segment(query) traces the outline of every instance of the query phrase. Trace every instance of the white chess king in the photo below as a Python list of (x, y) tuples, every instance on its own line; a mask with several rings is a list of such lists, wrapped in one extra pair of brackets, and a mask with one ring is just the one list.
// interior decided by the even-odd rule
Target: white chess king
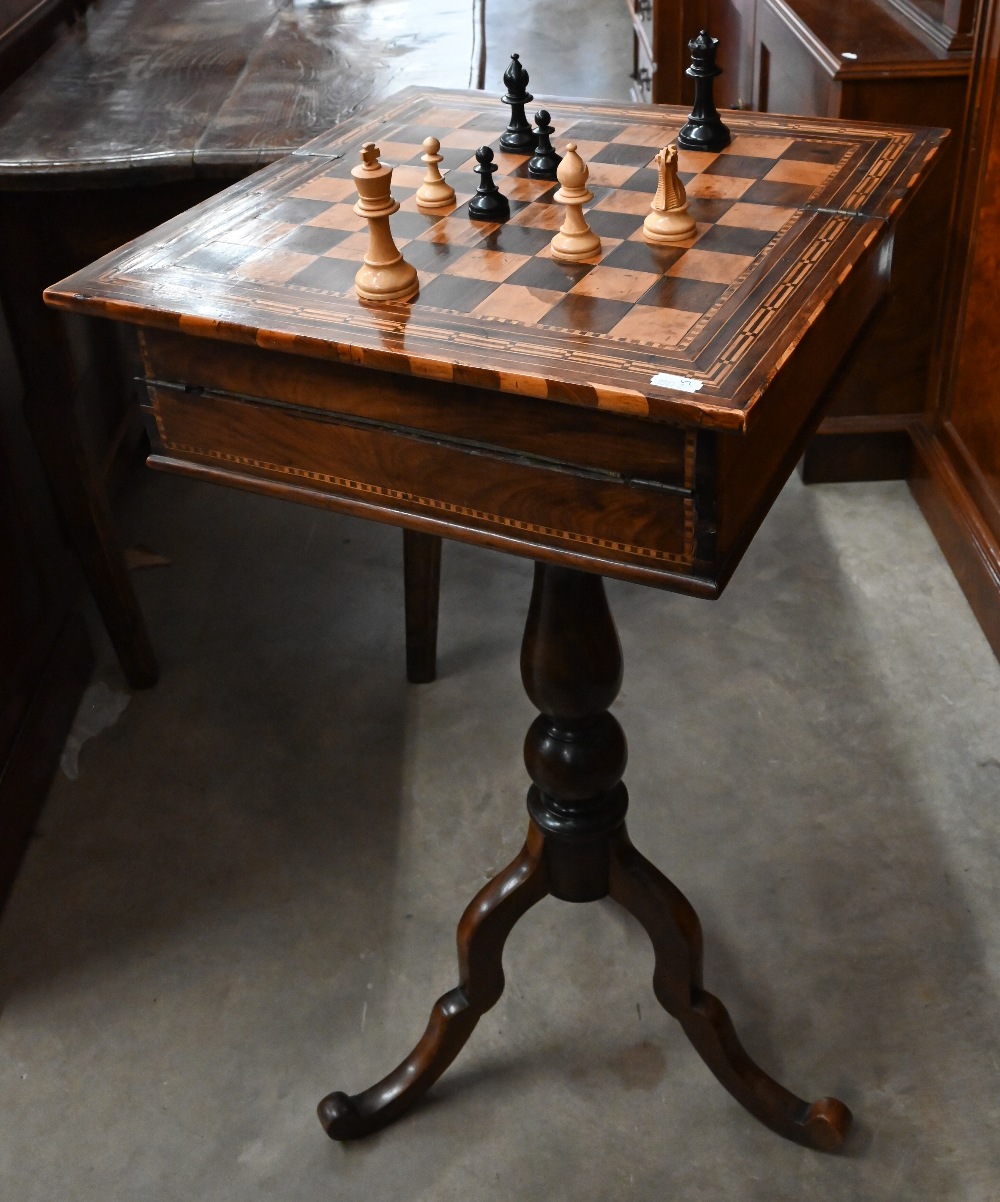
[(361, 150), (361, 163), (353, 168), (351, 173), (360, 197), (353, 210), (368, 221), (370, 237), (369, 249), (355, 278), (356, 293), (363, 300), (376, 302), (408, 300), (420, 290), (417, 272), (404, 258), (394, 242), (388, 218), (400, 208), (390, 194), (392, 167), (382, 165), (379, 160), (379, 148), (373, 143), (366, 143)]

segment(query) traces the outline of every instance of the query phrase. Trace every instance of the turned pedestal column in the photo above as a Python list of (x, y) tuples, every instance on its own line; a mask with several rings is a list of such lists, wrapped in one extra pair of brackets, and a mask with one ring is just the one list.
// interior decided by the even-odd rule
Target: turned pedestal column
[(586, 902), (610, 896), (632, 914), (647, 931), (655, 950), (654, 993), (664, 1008), (676, 1019), (713, 1074), (751, 1114), (783, 1136), (816, 1149), (833, 1150), (841, 1146), (852, 1118), (846, 1105), (829, 1097), (811, 1104), (795, 1096), (761, 1070), (742, 1047), (724, 1005), (702, 986), (702, 937), (698, 916), (681, 892), (631, 845), (624, 827), (628, 796), (622, 780), (628, 754), (622, 727), (609, 711), (622, 682), (622, 654), (601, 578), (572, 569), (538, 563), (521, 652), (521, 674), (528, 695), (540, 712), (525, 737), (525, 760), (532, 783), (528, 793), (529, 827), (525, 846), (514, 861), (483, 888), (463, 914), (458, 930), (459, 985), (436, 1001), (426, 1031), (413, 1051), (389, 1076), (358, 1095), (332, 1093), (319, 1104), (320, 1121), (332, 1139), (349, 1139), (367, 1135), (398, 1118), (437, 1080), (460, 1051), (481, 1016), (497, 1002), (503, 991), (502, 951), (507, 936), (521, 915), (547, 894), (568, 902)]

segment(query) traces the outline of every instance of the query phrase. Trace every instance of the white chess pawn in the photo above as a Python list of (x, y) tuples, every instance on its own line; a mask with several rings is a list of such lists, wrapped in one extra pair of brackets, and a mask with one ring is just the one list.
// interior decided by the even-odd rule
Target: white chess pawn
[(557, 170), (557, 178), (561, 186), (554, 196), (554, 200), (566, 206), (566, 217), (560, 229), (550, 242), (553, 258), (573, 261), (589, 258), (599, 253), (601, 248), (601, 239), (590, 228), (583, 216), (582, 207), (594, 197), (585, 185), (589, 176), (589, 169), (577, 152), (576, 143), (567, 143), (565, 154)]
[(360, 197), (353, 210), (368, 221), (370, 238), (369, 249), (355, 278), (355, 288), (359, 298), (369, 301), (401, 301), (412, 298), (420, 290), (417, 272), (403, 257), (395, 244), (388, 219), (400, 208), (398, 202), (390, 196), (392, 167), (382, 165), (379, 160), (379, 148), (373, 143), (366, 143), (361, 151), (361, 163), (353, 168), (351, 173)]
[(643, 222), (643, 237), (651, 243), (671, 243), (687, 239), (697, 232), (696, 222), (688, 213), (686, 191), (677, 173), (678, 157), (676, 145), (671, 145), (656, 153), (658, 176), (657, 190), (650, 211)]
[(440, 141), (433, 137), (429, 137), (423, 141), (424, 154), (420, 158), (427, 168), (424, 180), (414, 196), (418, 208), (435, 209), (451, 206), (455, 203), (455, 193), (453, 188), (444, 180), (438, 167), (443, 157), (440, 153)]

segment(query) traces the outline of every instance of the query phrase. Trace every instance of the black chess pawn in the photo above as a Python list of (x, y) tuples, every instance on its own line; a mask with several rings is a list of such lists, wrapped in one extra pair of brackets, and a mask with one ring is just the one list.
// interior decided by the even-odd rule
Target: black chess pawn
[(506, 221), (510, 216), (510, 210), (507, 198), (502, 195), (493, 179), (493, 175), (497, 171), (492, 148), (484, 145), (474, 154), (478, 164), (474, 169), (480, 178), (476, 195), (469, 200), (468, 211), (470, 219), (497, 222)]
[(681, 149), (718, 152), (730, 144), (731, 136), (728, 128), (722, 121), (713, 101), (713, 80), (723, 72), (716, 64), (716, 54), (719, 42), (704, 29), (688, 43), (692, 61), (685, 73), (695, 80), (695, 103), (688, 120), (677, 135), (677, 144)]
[(545, 110), (541, 110), (535, 114), (537, 145), (536, 153), (528, 162), (528, 173), (532, 178), (556, 180), (558, 167), (563, 157), (556, 152), (551, 143), (551, 135), (555, 129), (550, 123), (550, 114)]
[(500, 149), (517, 154), (530, 154), (534, 151), (536, 144), (535, 136), (525, 114), (525, 104), (532, 102), (533, 96), (526, 90), (529, 79), (528, 73), (519, 60), (519, 55), (515, 53), (511, 57), (511, 63), (503, 77), (503, 81), (507, 88), (507, 93), (501, 98), (503, 102), (511, 106), (511, 117), (507, 128), (500, 138)]

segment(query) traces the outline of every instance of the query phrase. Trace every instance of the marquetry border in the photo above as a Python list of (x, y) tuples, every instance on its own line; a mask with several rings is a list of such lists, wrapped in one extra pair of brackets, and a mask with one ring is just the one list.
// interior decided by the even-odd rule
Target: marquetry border
[(163, 436), (162, 424), (158, 421), (164, 450), (182, 455), (215, 460), (281, 476), (293, 477), (325, 484), (343, 491), (382, 498), (400, 505), (411, 505), (567, 543), (594, 547), (639, 559), (690, 567), (694, 561), (695, 543), (695, 510), (692, 498), (683, 498), (684, 526), (684, 552), (676, 553), (537, 524), (385, 486), (256, 458), (169, 440)]

